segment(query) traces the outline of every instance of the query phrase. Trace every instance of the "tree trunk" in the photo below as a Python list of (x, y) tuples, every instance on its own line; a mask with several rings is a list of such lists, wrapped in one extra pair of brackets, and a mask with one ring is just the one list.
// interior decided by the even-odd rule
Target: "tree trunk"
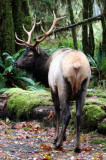
[(14, 27), (12, 13), (11, 0), (6, 0), (8, 1), (2, 0), (0, 0), (0, 56), (1, 54), (1, 53), (6, 52), (11, 53), (9, 54), (13, 54), (15, 51), (15, 42), (14, 31)]
[(103, 37), (102, 46), (103, 52), (104, 50), (106, 55), (106, 0), (104, 0), (104, 5), (103, 3), (104, 7), (103, 14), (102, 24), (103, 28), (102, 37)]
[[(89, 54), (89, 48), (88, 44), (89, 46), (88, 39), (88, 30), (87, 25), (88, 24), (82, 26), (82, 41), (83, 51), (85, 54)], [(82, 0), (83, 4), (83, 19), (88, 19), (88, 1)]]
[(102, 36), (102, 49), (105, 53), (106, 56), (106, 0), (96, 0), (100, 9), (100, 10), (102, 14), (102, 25), (103, 29)]
[[(14, 23), (15, 32), (16, 32), (19, 38), (23, 39), (27, 39), (27, 35), (23, 30), (22, 25), (25, 24), (25, 28), (28, 30), (29, 30), (31, 29), (27, 26), (31, 26), (31, 22), (30, 18), (31, 18), (29, 15), (29, 11), (28, 2), (23, 0), (12, 0), (13, 15)], [(16, 51), (17, 51), (22, 48), (22, 46), (16, 45)]]
[[(7, 52), (11, 54), (14, 54), (16, 50), (15, 49), (15, 38), (14, 33), (17, 32), (18, 36), (21, 38), (25, 38), (26, 34), (24, 32), (22, 28), (22, 24), (26, 24), (27, 25), (26, 28), (29, 29), (28, 26), (30, 26), (31, 22), (29, 14), (29, 11), (28, 2), (24, 0), (0, 0), (0, 56), (2, 52)], [(21, 48), (17, 46), (16, 48), (17, 50)]]
[[(95, 45), (94, 40), (94, 35), (93, 30), (92, 23), (89, 23), (89, 53), (93, 58), (94, 54)], [(94, 0), (89, 0), (89, 17), (92, 17), (93, 15), (93, 6)]]
[[(74, 19), (73, 11), (72, 7), (71, 0), (67, 0), (68, 8), (70, 14), (70, 18), (71, 24), (75, 24)], [(77, 41), (76, 34), (76, 29), (74, 28), (72, 28), (72, 34), (74, 46), (75, 49), (78, 49)]]

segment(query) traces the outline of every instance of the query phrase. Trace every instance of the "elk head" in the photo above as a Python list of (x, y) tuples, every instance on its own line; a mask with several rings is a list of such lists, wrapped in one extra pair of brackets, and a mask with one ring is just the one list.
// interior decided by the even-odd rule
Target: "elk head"
[(54, 18), (53, 23), (50, 29), (48, 30), (50, 31), (45, 32), (43, 28), (41, 27), (43, 33), (44, 33), (43, 37), (38, 40), (35, 40), (37, 41), (33, 44), (29, 43), (31, 42), (31, 36), (34, 29), (36, 25), (36, 24), (40, 24), (41, 22), (41, 21), (38, 23), (36, 23), (36, 14), (35, 17), (34, 23), (32, 27), (32, 29), (28, 32), (25, 28), (23, 24), (23, 30), (27, 33), (28, 37), (28, 41), (23, 40), (19, 38), (18, 37), (16, 33), (15, 32), (16, 41), (17, 39), (16, 43), (19, 45), (27, 47), (26, 48), (26, 50), (22, 56), (16, 61), (15, 66), (17, 68), (25, 69), (26, 70), (30, 70), (32, 69), (34, 65), (36, 60), (40, 57), (42, 57), (42, 53), (43, 55), (45, 52), (46, 57), (50, 57), (49, 56), (46, 52), (41, 49), (39, 45), (53, 30), (56, 24), (56, 22), (64, 18), (65, 17), (62, 17), (56, 18), (56, 16), (54, 12), (53, 11)]

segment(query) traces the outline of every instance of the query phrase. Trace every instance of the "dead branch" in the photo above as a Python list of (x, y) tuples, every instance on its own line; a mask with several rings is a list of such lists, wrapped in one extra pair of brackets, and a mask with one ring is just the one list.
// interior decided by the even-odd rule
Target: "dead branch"
[[(71, 25), (66, 27), (58, 28), (55, 29), (54, 32), (55, 33), (62, 31), (65, 31), (70, 29), (71, 28), (78, 27), (76, 26), (82, 25), (93, 22), (93, 21), (102, 20), (103, 15), (99, 15), (94, 17), (86, 19), (85, 19), (82, 21)], [(53, 34), (52, 32), (51, 34)]]

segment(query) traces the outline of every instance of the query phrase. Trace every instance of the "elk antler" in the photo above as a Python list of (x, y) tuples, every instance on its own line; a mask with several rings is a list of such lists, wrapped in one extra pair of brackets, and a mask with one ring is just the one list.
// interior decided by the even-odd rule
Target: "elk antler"
[(41, 21), (37, 23), (36, 24), (36, 14), (35, 16), (34, 23), (31, 30), (28, 32), (25, 28), (23, 24), (23, 30), (27, 33), (28, 37), (28, 41), (27, 42), (24, 40), (20, 40), (22, 39), (18, 38), (17, 34), (15, 32), (15, 36), (18, 41), (22, 43), (19, 43), (16, 41), (17, 44), (23, 46), (28, 46), (32, 47), (33, 45), (30, 44), (31, 38), (32, 33), (36, 25), (37, 24), (37, 25), (41, 23)]
[[(41, 26), (41, 29), (44, 34), (44, 36), (38, 40), (36, 40), (35, 44), (30, 44), (31, 39), (31, 35), (35, 27), (36, 23), (36, 15), (35, 18), (34, 24), (30, 32), (27, 31), (23, 25), (24, 32), (25, 31), (28, 35), (28, 41), (27, 42), (24, 40), (22, 40), (18, 38), (16, 32), (15, 35), (16, 39), (22, 43), (15, 42), (18, 44), (24, 46), (34, 47), (45, 39), (53, 30), (56, 24), (56, 22), (64, 18), (65, 18), (65, 16), (57, 18), (56, 17), (55, 12), (54, 14), (54, 10), (53, 12), (54, 18), (53, 23), (50, 29), (48, 30), (50, 31), (45, 32), (43, 28)], [(37, 24), (41, 24), (39, 23), (41, 22), (37, 23)]]
[(33, 46), (34, 47), (35, 46), (44, 40), (53, 30), (56, 24), (56, 22), (64, 18), (65, 18), (65, 16), (57, 18), (56, 17), (54, 10), (53, 12), (54, 18), (53, 23), (51, 27), (48, 32), (45, 32), (43, 28), (41, 26), (41, 29), (44, 34), (44, 36), (38, 40), (37, 40)]

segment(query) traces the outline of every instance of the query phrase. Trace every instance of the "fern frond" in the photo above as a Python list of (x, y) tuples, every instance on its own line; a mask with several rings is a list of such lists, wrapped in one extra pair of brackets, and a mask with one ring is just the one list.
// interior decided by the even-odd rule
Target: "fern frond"
[(10, 72), (9, 73), (13, 70), (13, 65), (10, 65), (10, 66), (6, 68), (3, 74)]
[(25, 82), (26, 82), (31, 85), (34, 85), (35, 83), (32, 79), (25, 77), (17, 77), (17, 79), (19, 79)]
[(26, 49), (25, 48), (18, 51), (18, 52), (13, 55), (13, 58), (16, 60), (21, 56)]
[(101, 68), (104, 74), (106, 74), (106, 58), (104, 58), (106, 57), (102, 58), (101, 64)]
[(98, 69), (98, 66), (93, 58), (89, 55), (87, 55), (89, 61), (94, 68)]
[(2, 60), (0, 56), (0, 68), (1, 66), (4, 70), (5, 66), (6, 65), (4, 65)]

